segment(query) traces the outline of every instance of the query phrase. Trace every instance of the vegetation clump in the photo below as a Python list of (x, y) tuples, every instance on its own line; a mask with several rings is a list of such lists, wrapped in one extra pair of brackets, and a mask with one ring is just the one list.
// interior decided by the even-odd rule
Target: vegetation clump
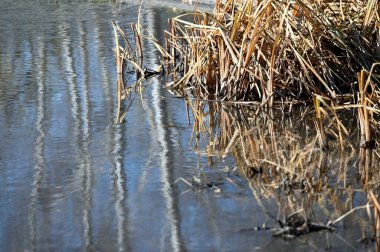
[[(379, 4), (377, 0), (358, 1), (272, 0), (217, 0), (213, 13), (196, 12), (183, 14), (169, 20), (169, 30), (165, 32), (165, 47), (161, 45), (148, 31), (144, 32), (139, 23), (132, 26), (136, 48), (132, 47), (122, 30), (114, 22), (116, 41), (116, 52), (119, 77), (118, 82), (119, 122), (125, 114), (120, 111), (120, 102), (128, 96), (130, 89), (123, 84), (124, 65), (129, 62), (136, 73), (137, 84), (144, 77), (142, 40), (147, 39), (154, 43), (164, 58), (163, 64), (173, 80), (167, 85), (179, 92), (182, 96), (211, 101), (250, 103), (258, 104), (262, 107), (273, 107), (280, 104), (284, 108), (299, 102), (309, 102), (316, 111), (315, 124), (320, 136), (320, 145), (327, 150), (327, 136), (325, 132), (325, 121), (336, 126), (335, 134), (343, 147), (343, 139), (348, 133), (337, 112), (341, 110), (354, 110), (357, 115), (362, 139), (361, 146), (365, 148), (375, 148), (376, 130), (379, 125), (379, 104), (380, 96), (379, 83), (380, 45)], [(118, 32), (124, 40), (124, 47), (119, 43)]]
[[(272, 106), (277, 101), (293, 99), (300, 100), (311, 99), (317, 94), (337, 102), (356, 101), (359, 90), (358, 75), (363, 70), (367, 78), (373, 65), (378, 61), (379, 51), (379, 24), (378, 1), (313, 1), (287, 0), (237, 1), (229, 0), (225, 1), (217, 0), (213, 14), (196, 12), (172, 18), (167, 36), (167, 51), (170, 56), (169, 64), (176, 75), (173, 84), (175, 88), (189, 91), (197, 97), (234, 101), (257, 101)], [(377, 77), (372, 72), (371, 81), (378, 83)], [(189, 22), (189, 17), (195, 21)]]
[[(114, 23), (116, 43), (116, 57), (118, 76), (118, 115), (117, 122), (121, 122), (126, 112), (121, 113), (121, 101), (129, 97), (131, 88), (141, 86), (141, 81), (152, 75), (143, 66), (143, 50), (141, 40), (146, 39), (154, 43), (163, 57), (163, 64), (172, 81), (166, 85), (186, 98), (186, 107), (192, 112), (195, 147), (198, 147), (202, 134), (206, 136), (207, 156), (225, 157), (230, 154), (235, 158), (238, 169), (246, 177), (253, 194), (280, 199), (278, 220), (282, 219), (279, 235), (300, 235), (316, 229), (329, 229), (356, 210), (367, 209), (373, 228), (374, 237), (380, 243), (380, 205), (378, 201), (378, 182), (380, 111), (379, 67), (380, 63), (380, 28), (379, 3), (375, 0), (344, 1), (324, 0), (216, 0), (213, 13), (188, 13), (170, 19), (164, 47), (147, 31), (142, 29), (141, 24), (131, 25), (136, 47), (132, 47), (123, 31)], [(317, 225), (310, 219), (312, 206), (319, 206), (328, 197), (334, 205), (338, 198), (346, 199), (344, 207), (336, 203), (336, 220), (324, 225)], [(130, 87), (125, 84), (124, 79), (128, 63), (136, 74), (136, 83)], [(359, 191), (367, 195), (367, 205), (354, 207), (353, 191)], [(355, 167), (362, 185), (358, 186), (354, 176), (348, 176), (351, 167)], [(119, 41), (118, 33), (124, 39), (124, 46)], [(294, 108), (298, 102), (305, 105)], [(359, 141), (361, 148), (354, 148)], [(243, 106), (253, 103), (257, 106)]]

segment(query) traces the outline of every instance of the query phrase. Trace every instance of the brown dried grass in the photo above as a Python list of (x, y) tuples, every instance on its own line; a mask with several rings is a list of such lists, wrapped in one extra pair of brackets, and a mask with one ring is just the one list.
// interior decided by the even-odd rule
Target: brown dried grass
[[(271, 106), (276, 101), (287, 98), (300, 99), (312, 99), (314, 95), (320, 95), (338, 102), (349, 93), (353, 98), (359, 90), (357, 75), (361, 71), (369, 72), (372, 65), (378, 61), (377, 53), (379, 40), (378, 17), (378, 1), (294, 1), (284, 0), (278, 1), (266, 0), (257, 2), (252, 0), (242, 1), (228, 0), (224, 3), (217, 1), (213, 14), (195, 12), (172, 18), (167, 36), (168, 51), (173, 59), (167, 63), (175, 76), (174, 87), (183, 91), (183, 95), (189, 91), (197, 97), (234, 101), (260, 101)], [(193, 18), (193, 22), (186, 21)]]

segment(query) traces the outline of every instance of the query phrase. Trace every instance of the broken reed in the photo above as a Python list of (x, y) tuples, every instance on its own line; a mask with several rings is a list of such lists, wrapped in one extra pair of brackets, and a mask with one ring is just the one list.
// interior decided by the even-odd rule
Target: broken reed
[(323, 132), (323, 121), (326, 117), (337, 122), (338, 137), (341, 141), (345, 132), (344, 127), (336, 117), (335, 111), (350, 108), (358, 109), (363, 147), (373, 147), (373, 130), (374, 124), (373, 113), (379, 113), (378, 107), (380, 96), (377, 63), (379, 59), (380, 39), (379, 28), (378, 1), (321, 1), (279, 0), (247, 1), (217, 0), (213, 14), (196, 12), (181, 15), (170, 20), (170, 26), (166, 34), (166, 51), (164, 55), (167, 59), (167, 69), (171, 72), (173, 81), (170, 85), (184, 96), (193, 96), (199, 99), (213, 99), (221, 101), (258, 101), (265, 106), (272, 107), (284, 101), (292, 102), (301, 100), (306, 101), (314, 100), (316, 115), (316, 126), (320, 133), (320, 145), (327, 148), (326, 136)]
[[(156, 71), (152, 71), (143, 67), (143, 59), (144, 59), (142, 42), (144, 38), (149, 40), (154, 43), (155, 39), (152, 37), (148, 37), (142, 33), (142, 27), (140, 23), (141, 5), (140, 6), (137, 20), (137, 24), (130, 24), (130, 31), (132, 31), (134, 43), (130, 42), (126, 33), (117, 25), (115, 21), (112, 21), (113, 31), (114, 29), (115, 53), (115, 57), (117, 76), (117, 115), (115, 120), (115, 124), (122, 123), (131, 104), (132, 89), (141, 94), (142, 87), (142, 83), (144, 80), (152, 75), (156, 74)], [(129, 73), (135, 73), (135, 81), (129, 86), (125, 77)], [(123, 107), (124, 101), (128, 101), (131, 103)], [(158, 43), (156, 46), (159, 47)]]
[[(115, 49), (115, 58), (117, 74), (117, 113), (115, 121), (115, 124), (122, 123), (133, 100), (132, 97), (134, 93), (139, 93), (140, 95), (143, 88), (143, 81), (155, 75), (159, 74), (161, 68), (153, 70), (143, 66), (144, 55), (143, 50), (143, 41), (147, 40), (154, 44), (159, 52), (164, 55), (166, 55), (165, 51), (159, 44), (157, 40), (148, 30), (144, 30), (140, 23), (141, 6), (140, 5), (137, 24), (130, 24), (129, 30), (133, 35), (130, 39), (115, 21), (112, 21), (114, 31)], [(133, 82), (129, 84), (126, 77), (131, 77), (132, 75)], [(129, 40), (132, 39), (133, 43)]]

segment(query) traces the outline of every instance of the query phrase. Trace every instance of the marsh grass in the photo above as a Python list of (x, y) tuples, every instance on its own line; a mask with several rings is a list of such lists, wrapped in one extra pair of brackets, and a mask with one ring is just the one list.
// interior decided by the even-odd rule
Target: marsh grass
[[(247, 1), (217, 0), (213, 13), (194, 12), (180, 15), (169, 20), (169, 29), (165, 33), (165, 47), (161, 45), (148, 30), (143, 28), (138, 17), (138, 24), (131, 24), (130, 29), (134, 43), (131, 42), (121, 28), (114, 21), (116, 62), (118, 77), (117, 91), (118, 107), (116, 122), (121, 122), (126, 113), (122, 111), (121, 104), (129, 95), (132, 87), (140, 87), (144, 78), (157, 71), (150, 71), (143, 67), (143, 55), (142, 40), (147, 40), (153, 43), (161, 54), (166, 71), (173, 80), (167, 85), (184, 97), (201, 100), (258, 104), (262, 107), (276, 107), (288, 108), (297, 103), (304, 102), (315, 108), (315, 126), (318, 132), (320, 146), (328, 150), (327, 136), (324, 124), (335, 124), (335, 131), (330, 127), (331, 133), (339, 140), (340, 148), (344, 148), (345, 138), (348, 132), (337, 115), (343, 110), (354, 110), (358, 115), (362, 148), (375, 148), (380, 109), (379, 104), (380, 97), (379, 82), (380, 32), (379, 28), (378, 1), (302, 1), (279, 0)], [(126, 72), (134, 72), (136, 81), (132, 86), (124, 83)]]
[[(276, 101), (287, 98), (300, 99), (311, 99), (315, 95), (320, 95), (340, 102), (349, 95), (354, 95), (358, 92), (357, 75), (361, 71), (369, 72), (373, 64), (377, 62), (378, 32), (377, 1), (357, 1), (353, 2), (331, 1), (271, 1), (229, 1), (217, 1), (213, 14), (195, 12), (172, 18), (167, 36), (168, 51), (171, 55), (172, 60), (170, 64), (175, 73), (183, 72), (181, 78), (172, 85), (176, 87), (188, 88), (194, 93), (206, 98), (213, 94), (217, 100), (258, 100), (271, 106)], [(186, 21), (191, 18), (195, 20), (192, 22)]]
[[(193, 140), (197, 149), (204, 143), (207, 155), (223, 158), (232, 154), (241, 174), (246, 178), (254, 196), (267, 213), (261, 197), (275, 199), (278, 205), (277, 220), (286, 221), (288, 217), (296, 213), (307, 220), (314, 216), (313, 210), (317, 207), (334, 219), (331, 223), (336, 224), (355, 211), (366, 208), (373, 227), (374, 236), (379, 241), (380, 225), (379, 184), (380, 178), (378, 170), (380, 155), (378, 151), (379, 142), (380, 114), (379, 66), (380, 46), (378, 1), (329, 1), (271, 0), (251, 1), (216, 0), (214, 13), (195, 12), (180, 15), (169, 20), (169, 27), (165, 34), (165, 46), (161, 45), (140, 23), (131, 26), (135, 47), (134, 49), (122, 30), (114, 23), (116, 45), (116, 60), (118, 75), (118, 117), (115, 122), (121, 122), (126, 112), (121, 112), (121, 102), (129, 96), (132, 87), (139, 87), (148, 74), (143, 67), (142, 39), (146, 39), (155, 44), (162, 57), (164, 69), (172, 79), (166, 86), (185, 98), (189, 121), (192, 114)], [(135, 75), (136, 83), (128, 88), (124, 81), (127, 65)], [(366, 206), (355, 206), (354, 197), (359, 192), (369, 201)]]
[(315, 125), (318, 130), (320, 147), (328, 148), (322, 121), (326, 119), (336, 124), (338, 138), (343, 149), (344, 136), (348, 133), (336, 115), (338, 110), (349, 109), (358, 111), (362, 140), (362, 148), (374, 147), (374, 129), (378, 123), (375, 114), (379, 114), (379, 81), (378, 77), (379, 45), (379, 18), (377, 1), (291, 1), (287, 0), (277, 1), (268, 0), (260, 1), (228, 1), (216, 1), (214, 13), (204, 13), (198, 12), (180, 15), (170, 20), (169, 28), (166, 32), (166, 68), (171, 74), (173, 82), (168, 85), (183, 95), (205, 100), (259, 102), (262, 106), (271, 107), (286, 103), (293, 103), (304, 101), (314, 106), (316, 114)]

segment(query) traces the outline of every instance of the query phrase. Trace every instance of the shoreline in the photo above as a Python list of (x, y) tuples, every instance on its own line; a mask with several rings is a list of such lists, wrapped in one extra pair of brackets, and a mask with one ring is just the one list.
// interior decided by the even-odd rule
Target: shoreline
[[(186, 1), (174, 0), (152, 0), (150, 1), (145, 1), (143, 2), (143, 6), (151, 6), (160, 7), (173, 8), (187, 10), (194, 10), (197, 6), (199, 10), (204, 11), (212, 11), (215, 5), (215, 0), (202, 0), (194, 1), (190, 0)], [(118, 2), (123, 3), (138, 4), (138, 6), (141, 2), (142, 1), (128, 0), (121, 0)]]

